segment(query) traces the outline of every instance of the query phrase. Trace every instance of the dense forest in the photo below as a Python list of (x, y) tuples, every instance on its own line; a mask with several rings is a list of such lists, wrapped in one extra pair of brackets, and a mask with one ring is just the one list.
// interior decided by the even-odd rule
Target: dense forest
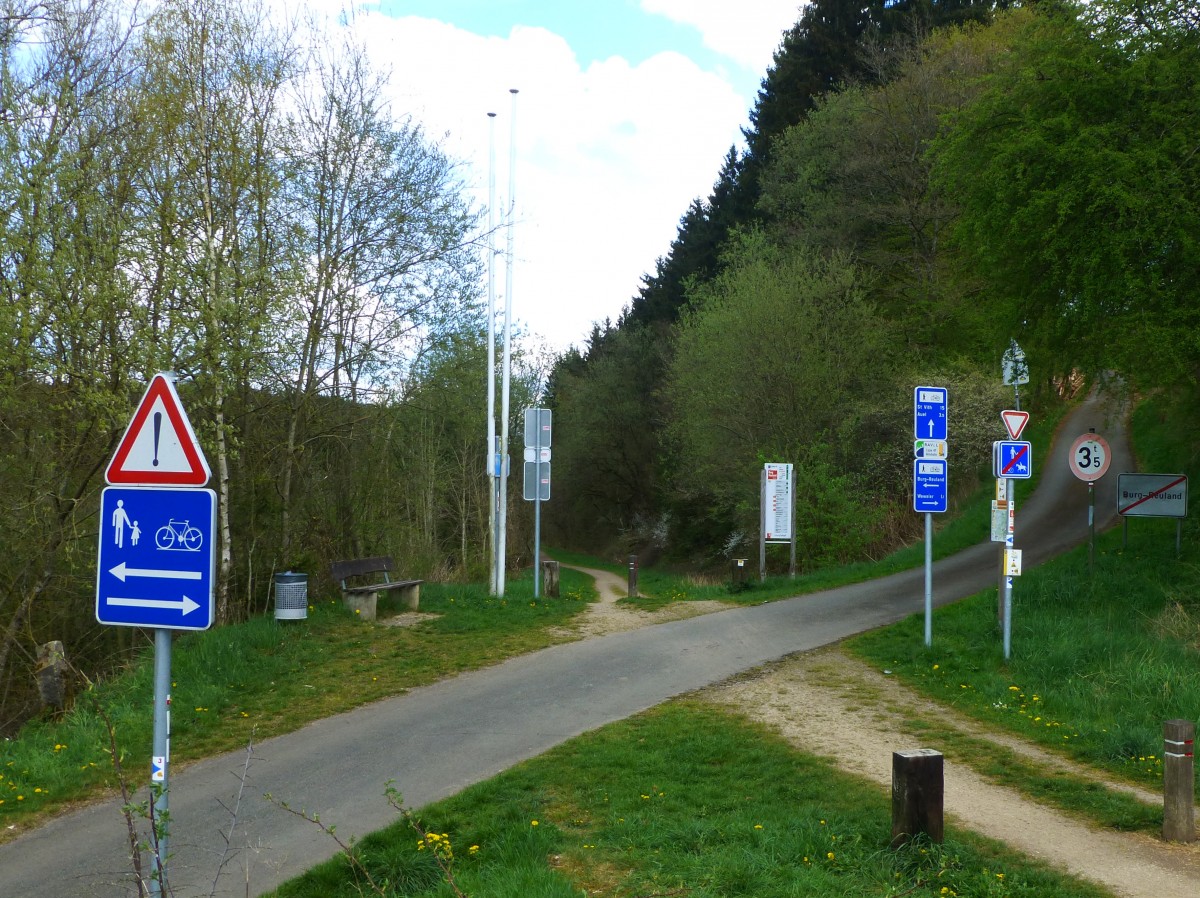
[[(1126, 388), (1167, 390), (1193, 402), (1200, 368), (1200, 221), (1200, 17), (1186, 0), (997, 3), (968, 0), (813, 0), (781, 40), (739, 147), (714, 162), (714, 190), (682, 213), (678, 234), (618, 321), (596, 326), (585, 347), (549, 363), (519, 354), (511, 407), (531, 405), (542, 382), (555, 415), (554, 496), (543, 512), (551, 543), (607, 553), (633, 551), (706, 566), (745, 550), (757, 537), (757, 471), (764, 460), (795, 463), (806, 502), (797, 527), (804, 568), (879, 554), (911, 537), (911, 393), (918, 382), (951, 389), (955, 491), (974, 487), (1011, 394), (1000, 386), (1000, 353), (1016, 338), (1035, 373), (1028, 400), (1046, 402), (1079, 379), (1115, 371)], [(0, 545), (0, 732), (37, 709), (31, 674), (39, 644), (56, 638), (89, 677), (123, 661), (145, 635), (94, 623), (97, 517), (105, 467), (151, 374), (170, 370), (210, 462), (219, 503), (217, 620), (239, 620), (267, 609), (273, 572), (305, 570), (319, 589), (331, 558), (395, 554), (412, 577), (484, 578), (490, 490), (482, 466), (487, 360), (484, 279), (485, 216), (469, 202), (454, 159), (384, 100), (384, 79), (357, 50), (233, 0), (166, 0), (137, 22), (117, 0), (8, 0), (0, 34)], [(519, 496), (511, 496), (510, 568), (528, 564), (530, 541)]]
[(797, 521), (799, 563), (805, 568), (878, 556), (915, 536), (922, 521), (911, 510), (912, 389), (920, 383), (948, 386), (953, 421), (951, 491), (965, 495), (988, 474), (991, 441), (1003, 436), (997, 413), (1015, 400), (1001, 378), (1001, 357), (1013, 339), (1025, 350), (1034, 379), (1023, 401), (1047, 404), (1098, 378), (1132, 391), (1161, 390), (1193, 408), (1200, 366), (1200, 83), (1200, 12), (1184, 0), (1109, 0), (1016, 4), (814, 0), (783, 39), (759, 93), (744, 149), (728, 152), (710, 196), (683, 213), (675, 240), (617, 322), (595, 327), (585, 349), (560, 358), (551, 378), (550, 401), (557, 412), (556, 499), (548, 513), (549, 532), (562, 545), (714, 566), (754, 550), (758, 535), (758, 472), (766, 461), (796, 464), (802, 508)]

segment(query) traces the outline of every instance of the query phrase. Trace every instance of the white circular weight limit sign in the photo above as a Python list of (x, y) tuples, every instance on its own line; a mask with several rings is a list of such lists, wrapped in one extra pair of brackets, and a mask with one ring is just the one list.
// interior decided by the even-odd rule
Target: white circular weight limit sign
[(1093, 432), (1077, 437), (1070, 450), (1069, 463), (1072, 473), (1078, 478), (1089, 483), (1099, 480), (1108, 470), (1111, 458), (1109, 446), (1103, 438)]

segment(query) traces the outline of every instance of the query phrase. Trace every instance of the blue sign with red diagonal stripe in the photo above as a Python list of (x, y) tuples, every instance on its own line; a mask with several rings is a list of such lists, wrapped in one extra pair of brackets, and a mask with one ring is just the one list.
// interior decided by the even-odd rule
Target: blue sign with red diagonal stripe
[(1029, 479), (1032, 475), (1032, 468), (1031, 445), (1028, 441), (998, 441), (993, 444), (994, 475), (996, 478), (1019, 479)]

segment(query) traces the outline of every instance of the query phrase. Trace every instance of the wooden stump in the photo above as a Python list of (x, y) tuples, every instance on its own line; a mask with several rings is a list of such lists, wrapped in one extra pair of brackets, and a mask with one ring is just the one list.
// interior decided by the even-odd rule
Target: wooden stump
[(65, 655), (65, 649), (61, 641), (55, 640), (44, 644), (38, 650), (35, 672), (39, 693), (43, 707), (57, 712), (65, 709), (67, 698), (67, 678), (69, 667)]
[(560, 598), (560, 587), (559, 583), (560, 567), (558, 561), (550, 560), (542, 561), (543, 577), (543, 586), (542, 593), (544, 597), (556, 598)]
[(932, 842), (941, 844), (944, 837), (944, 759), (940, 752), (928, 748), (893, 752), (892, 801), (892, 847), (897, 848), (919, 835), (927, 835)]

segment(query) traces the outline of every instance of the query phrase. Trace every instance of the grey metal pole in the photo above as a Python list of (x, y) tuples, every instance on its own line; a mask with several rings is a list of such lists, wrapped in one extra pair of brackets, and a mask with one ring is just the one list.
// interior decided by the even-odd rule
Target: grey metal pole
[(153, 829), (151, 834), (152, 866), (150, 893), (155, 898), (165, 895), (166, 863), (168, 852), (168, 781), (170, 724), (169, 726), (171, 670), (172, 630), (159, 628), (155, 632), (155, 652), (152, 783), (150, 788), (158, 790), (154, 800)]
[(495, 205), (496, 199), (495, 164), (495, 113), (489, 113), (489, 182), (487, 263), (488, 281), (487, 350), (487, 471), (489, 491), (488, 551), (489, 557), (489, 595), (496, 595), (498, 591), (498, 569), (497, 517), (499, 490), (499, 473), (496, 469), (497, 450), (495, 412), (496, 397), (495, 366)]
[(541, 409), (537, 408), (533, 411), (536, 421), (535, 432), (535, 470), (536, 474), (534, 503), (535, 509), (534, 560), (534, 577), (533, 596), (536, 600), (540, 594), (539, 590), (540, 572), (540, 547), (541, 467), (542, 463), (540, 454), (541, 444)]
[(1095, 491), (1094, 482), (1089, 481), (1088, 486), (1088, 517), (1089, 539), (1089, 575), (1094, 574), (1095, 534)]
[(796, 575), (796, 543), (797, 539), (796, 528), (796, 470), (794, 464), (791, 469), (790, 488), (790, 498), (791, 502), (790, 515), (790, 532), (791, 534), (790, 551), (789, 576), (794, 579)]
[(506, 282), (501, 410), (501, 464), (499, 492), (497, 582), (497, 595), (504, 596), (505, 586), (507, 543), (507, 491), (509, 438), (511, 359), (511, 336), (513, 268), (515, 261), (514, 250), (516, 149), (515, 121), (517, 89), (510, 89), (512, 100), (512, 119), (510, 127), (510, 178), (506, 232)]
[[(1002, 571), (1003, 579), (1003, 655), (1005, 660), (1010, 659), (1011, 645), (1012, 590), (1012, 579), (1007, 570)], [(1013, 479), (1007, 478), (1006, 492), (1008, 496), (1009, 508), (1008, 512), (1011, 519), (1015, 518), (1015, 483)], [(1009, 548), (1009, 543), (1006, 534), (1005, 546)]]
[(933, 532), (932, 513), (926, 512), (925, 517), (925, 596), (924, 645), (929, 648), (932, 644), (932, 536)]
[(766, 467), (760, 470), (760, 521), (759, 544), (759, 563), (760, 582), (764, 582), (766, 578), (766, 544), (765, 539), (766, 517), (767, 513), (765, 503)]

